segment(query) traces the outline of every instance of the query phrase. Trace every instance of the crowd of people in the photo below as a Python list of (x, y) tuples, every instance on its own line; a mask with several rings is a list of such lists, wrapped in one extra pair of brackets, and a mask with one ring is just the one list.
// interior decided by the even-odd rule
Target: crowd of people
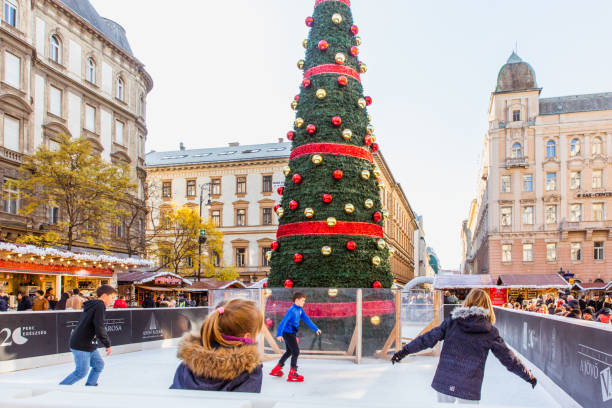
[(612, 296), (608, 295), (583, 295), (577, 298), (572, 295), (561, 294), (554, 296), (550, 294), (539, 296), (535, 299), (527, 301), (523, 300), (520, 296), (513, 302), (508, 302), (502, 306), (506, 308), (521, 310), (544, 314), (554, 315), (609, 324), (611, 323)]

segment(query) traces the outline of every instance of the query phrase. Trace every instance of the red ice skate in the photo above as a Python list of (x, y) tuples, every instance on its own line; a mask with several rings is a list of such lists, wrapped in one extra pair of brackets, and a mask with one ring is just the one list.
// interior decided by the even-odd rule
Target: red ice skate
[(289, 373), (287, 381), (290, 382), (302, 382), (304, 381), (304, 377), (300, 375), (297, 374), (297, 370), (292, 368)]
[(284, 374), (281, 366), (277, 364), (269, 374), (269, 375), (278, 377), (282, 377)]

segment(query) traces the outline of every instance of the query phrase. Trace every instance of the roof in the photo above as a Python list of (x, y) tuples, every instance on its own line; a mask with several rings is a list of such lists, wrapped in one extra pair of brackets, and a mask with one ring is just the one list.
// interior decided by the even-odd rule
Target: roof
[(487, 288), (495, 286), (489, 274), (479, 274), (475, 275), (440, 275), (436, 276), (433, 284), (434, 289), (450, 289), (473, 288)]
[(171, 272), (165, 271), (150, 272), (140, 271), (131, 272), (123, 273), (117, 275), (117, 282), (126, 282), (136, 284), (142, 284), (154, 281), (156, 278), (164, 276), (170, 276), (178, 278), (185, 284), (189, 285), (193, 282), (191, 281)]
[(584, 291), (593, 290), (605, 290), (608, 285), (612, 282), (608, 283), (582, 283), (578, 282), (573, 285), (571, 289), (574, 290)]
[(551, 274), (500, 274), (497, 280), (497, 285), (508, 288), (524, 288), (545, 289), (554, 288), (565, 289), (571, 287), (566, 280), (558, 274), (555, 273)]
[(221, 281), (214, 279), (202, 279), (204, 280), (194, 282), (188, 287), (184, 289), (204, 289), (208, 290), (213, 289), (242, 288), (246, 288), (245, 284), (237, 280), (229, 281)]
[(540, 98), (539, 105), (540, 115), (549, 115), (566, 113), (583, 112), (608, 110), (612, 110), (612, 92), (606, 93), (576, 95), (546, 98)]
[(89, 0), (58, 0), (94, 27), (110, 40), (130, 55), (133, 56), (131, 48), (127, 39), (125, 31), (123, 27), (117, 23), (109, 19), (100, 16), (91, 4)]
[(248, 286), (248, 288), (263, 288), (267, 287), (268, 279), (267, 277), (255, 282)]
[(525, 62), (514, 52), (513, 52), (508, 59), (505, 65), (503, 65), (498, 74), (497, 83), (495, 92), (504, 92), (537, 89), (537, 86), (534, 69), (529, 64)]
[(284, 158), (289, 158), (291, 152), (292, 142), (283, 142), (281, 143), (273, 143), (239, 146), (231, 146), (212, 148), (183, 150), (147, 153), (145, 161), (147, 167), (160, 167), (191, 164), (228, 162), (239, 161), (258, 160)]

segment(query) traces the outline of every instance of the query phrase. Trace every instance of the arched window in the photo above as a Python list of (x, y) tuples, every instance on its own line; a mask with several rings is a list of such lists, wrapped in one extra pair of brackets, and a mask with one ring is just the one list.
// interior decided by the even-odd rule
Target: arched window
[(87, 69), (86, 78), (88, 82), (95, 83), (96, 81), (96, 65), (93, 59), (89, 58), (87, 61)]
[(521, 144), (517, 142), (518, 143), (513, 144), (512, 149), (512, 157), (515, 158), (520, 158), (523, 156), (522, 152), (522, 148)]
[(601, 155), (602, 153), (602, 139), (599, 137), (594, 137), (592, 141), (592, 155)]
[(57, 36), (56, 35), (52, 35), (50, 41), (50, 55), (52, 60), (57, 63), (61, 63), (61, 44)]
[(570, 145), (570, 156), (576, 156), (580, 154), (581, 150), (581, 144), (580, 139), (576, 138), (575, 138), (571, 140)]
[(556, 156), (556, 142), (553, 140), (548, 140), (546, 144), (546, 157), (549, 158), (555, 158)]
[(143, 117), (145, 116), (145, 99), (143, 94), (141, 93), (139, 98), (139, 102), (140, 106), (139, 105), (140, 111), (140, 116)]
[(122, 78), (118, 78), (117, 80), (116, 87), (116, 95), (117, 99), (124, 100), (124, 83)]

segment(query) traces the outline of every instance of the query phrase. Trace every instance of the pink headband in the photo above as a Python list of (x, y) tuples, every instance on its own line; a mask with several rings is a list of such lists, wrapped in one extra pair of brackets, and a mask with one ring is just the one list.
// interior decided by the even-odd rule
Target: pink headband
[(250, 345), (254, 344), (253, 340), (249, 338), (239, 337), (232, 336), (223, 334), (222, 337), (224, 340), (229, 341), (236, 341), (241, 342), (246, 345)]
[(216, 310), (219, 314), (223, 314), (224, 312), (224, 308), (222, 307), (217, 308)]

